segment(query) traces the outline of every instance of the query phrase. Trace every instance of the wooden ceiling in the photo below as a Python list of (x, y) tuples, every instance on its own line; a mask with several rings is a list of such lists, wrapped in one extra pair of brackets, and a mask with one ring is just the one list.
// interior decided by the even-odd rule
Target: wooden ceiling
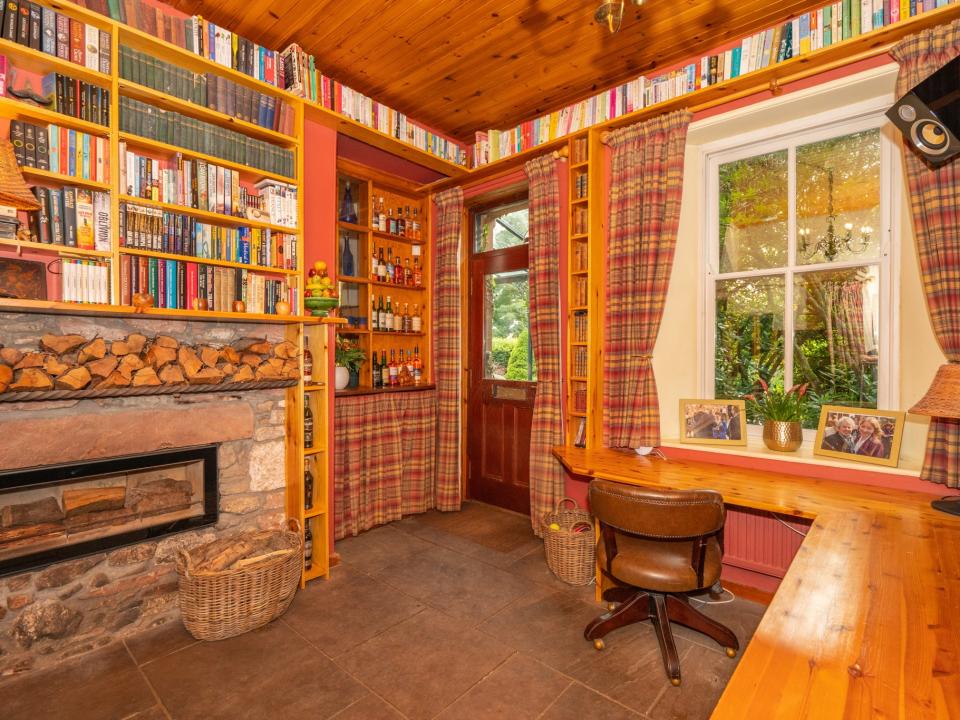
[(184, 12), (203, 16), (265, 46), (280, 49), (295, 40), (316, 57), (320, 70), (344, 83), (454, 137), (471, 142), (473, 131), (505, 127), (558, 108), (615, 84), (686, 59), (825, 4), (821, 0), (649, 0), (639, 9), (627, 0), (622, 29), (614, 36), (592, 19), (599, 0), (309, 0), (172, 0), (172, 4)]

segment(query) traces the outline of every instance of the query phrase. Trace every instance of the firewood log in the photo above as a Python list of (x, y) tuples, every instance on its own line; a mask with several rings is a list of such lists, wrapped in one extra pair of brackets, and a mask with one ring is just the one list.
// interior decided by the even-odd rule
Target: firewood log
[(104, 389), (129, 387), (131, 383), (132, 379), (130, 374), (118, 368), (100, 382), (96, 388)]
[(153, 344), (161, 347), (175, 350), (179, 348), (179, 343), (175, 338), (164, 335), (158, 335), (153, 339)]
[(114, 341), (111, 347), (111, 351), (114, 355), (121, 356), (131, 354), (139, 354), (143, 349), (146, 343), (147, 339), (144, 335), (137, 333), (131, 333), (123, 340)]
[(204, 365), (192, 348), (185, 346), (181, 346), (178, 351), (178, 360), (182, 368), (187, 376), (195, 375)]
[(259, 355), (250, 353), (244, 353), (241, 358), (241, 362), (253, 368), (258, 367), (262, 363), (262, 359)]
[(264, 341), (258, 342), (251, 345), (246, 349), (246, 352), (264, 355), (270, 355), (273, 350), (273, 343), (265, 340)]
[(234, 374), (237, 370), (237, 366), (231, 363), (220, 363), (217, 367), (225, 376), (229, 376)]
[(43, 368), (50, 376), (58, 377), (69, 371), (71, 366), (51, 355), (46, 358)]
[(0, 361), (14, 368), (19, 363), (23, 356), (23, 353), (15, 348), (9, 347), (0, 348)]
[(151, 365), (154, 369), (158, 370), (168, 364), (176, 361), (177, 357), (177, 350), (172, 348), (161, 346), (155, 343), (150, 346), (145, 355), (146, 362)]
[(231, 344), (231, 347), (240, 353), (249, 352), (256, 352), (251, 349), (252, 347), (266, 342), (265, 338), (248, 338), (242, 338), (235, 341)]
[(271, 380), (280, 379), (283, 375), (282, 370), (268, 363), (264, 363), (255, 369), (255, 379), (260, 380)]
[(284, 361), (279, 358), (274, 357), (268, 359), (265, 363), (271, 366), (278, 370), (282, 370), (284, 366)]
[(102, 338), (98, 337), (93, 340), (85, 344), (80, 350), (78, 358), (79, 363), (84, 364), (96, 360), (103, 359), (107, 353), (107, 349), (105, 341)]
[(120, 361), (120, 367), (125, 367), (129, 369), (131, 373), (143, 368), (145, 365), (144, 361), (136, 354), (127, 354), (122, 357)]
[(136, 371), (132, 380), (133, 387), (152, 386), (160, 386), (162, 383), (154, 368), (150, 366), (146, 366)]
[(80, 514), (98, 512), (108, 510), (115, 510), (123, 508), (126, 500), (126, 487), (94, 487), (88, 488), (64, 489), (62, 496), (64, 513), (68, 518)]
[(195, 373), (186, 372), (188, 384), (218, 384), (223, 381), (224, 376), (217, 368), (203, 367)]
[(91, 381), (91, 375), (85, 366), (82, 366), (71, 369), (56, 380), (55, 384), (58, 389), (77, 390), (85, 388)]
[(84, 336), (77, 334), (60, 335), (50, 334), (46, 334), (41, 337), (40, 344), (42, 348), (59, 355), (70, 351), (84, 344), (87, 340)]
[(182, 384), (186, 382), (184, 375), (179, 365), (175, 364), (167, 364), (159, 371), (159, 378), (164, 385)]
[(46, 354), (35, 352), (28, 352), (23, 355), (19, 362), (14, 365), (14, 369), (17, 370), (29, 368), (38, 368), (43, 366), (46, 360)]
[(209, 346), (201, 346), (199, 349), (199, 357), (204, 364), (209, 367), (216, 367), (221, 355), (220, 351)]
[(85, 366), (92, 376), (104, 378), (110, 375), (117, 367), (119, 362), (118, 358), (112, 355), (105, 356), (105, 357), (88, 362)]
[(6, 365), (0, 364), (0, 384), (8, 385), (12, 382), (13, 378), (13, 372), (12, 368)]
[(47, 390), (53, 388), (53, 380), (43, 370), (34, 367), (30, 367), (18, 371), (14, 382), (9, 385), (10, 391)]
[(235, 365), (239, 364), (241, 355), (237, 350), (230, 346), (225, 346), (221, 351), (222, 358), (227, 362)]
[(228, 382), (232, 383), (239, 382), (245, 382), (252, 381), (255, 377), (253, 369), (248, 365), (241, 365), (237, 371), (231, 376), (229, 378)]
[(274, 356), (283, 359), (289, 359), (297, 357), (297, 348), (295, 344), (289, 341), (284, 341), (277, 344), (273, 349)]

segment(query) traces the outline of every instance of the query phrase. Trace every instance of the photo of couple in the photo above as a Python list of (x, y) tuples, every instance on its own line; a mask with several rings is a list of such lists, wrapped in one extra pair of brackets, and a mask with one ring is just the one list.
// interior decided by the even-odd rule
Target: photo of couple
[(722, 444), (741, 445), (746, 443), (744, 402), (737, 400), (681, 400), (681, 437), (684, 442), (714, 444)]
[(834, 406), (826, 406), (822, 408), (815, 450), (816, 454), (895, 466), (898, 460), (900, 440), (902, 432), (903, 414), (895, 411), (884, 411)]

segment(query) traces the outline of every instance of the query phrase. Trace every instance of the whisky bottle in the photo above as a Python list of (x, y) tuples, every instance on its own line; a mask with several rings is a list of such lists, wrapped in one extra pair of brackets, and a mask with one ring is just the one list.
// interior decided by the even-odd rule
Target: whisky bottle
[(304, 528), (304, 568), (308, 571), (312, 568), (313, 548), (313, 540), (311, 527), (308, 521)]
[(304, 460), (304, 506), (305, 510), (310, 510), (313, 508), (314, 488), (314, 479), (309, 466), (309, 460)]
[(403, 266), (401, 264), (399, 255), (398, 254), (394, 268), (394, 275), (393, 280), (394, 284), (401, 285), (405, 285), (404, 281), (405, 275)]
[(413, 280), (413, 284), (417, 287), (422, 287), (423, 283), (423, 275), (418, 256), (414, 256)]
[(305, 348), (303, 355), (303, 369), (302, 369), (304, 384), (311, 384), (313, 380), (312, 374), (313, 364), (312, 355), (309, 348)]
[(394, 283), (394, 272), (395, 272), (392, 253), (392, 248), (388, 248), (387, 255), (387, 262), (385, 268), (385, 276), (383, 281), (390, 283)]
[(399, 385), (399, 367), (396, 359), (395, 350), (391, 349), (391, 352), (389, 370), (390, 386), (393, 387)]
[(378, 306), (378, 327), (381, 331), (386, 329), (386, 312), (384, 306), (384, 297), (382, 294), (379, 299)]
[(404, 260), (404, 273), (403, 284), (407, 286), (412, 286), (413, 282), (413, 274), (410, 265), (410, 261), (409, 257)]
[(414, 385), (420, 385), (421, 383), (423, 368), (419, 353), (419, 348), (417, 344), (414, 348), (413, 366)]
[(380, 365), (381, 369), (381, 387), (386, 389), (390, 384), (390, 371), (386, 356), (386, 350), (381, 350), (381, 361)]
[(388, 220), (388, 227), (387, 231), (391, 234), (397, 234), (397, 221), (393, 214), (392, 207), (389, 211)]
[(313, 448), (314, 444), (314, 422), (312, 412), (308, 403), (305, 403), (304, 410), (304, 444), (307, 449)]
[(380, 231), (386, 231), (387, 221), (384, 204), (384, 199), (381, 195), (379, 199), (377, 218), (377, 229)]
[(382, 374), (377, 354), (374, 350), (372, 354), (372, 387), (375, 389), (382, 387)]
[(412, 330), (412, 325), (411, 318), (409, 314), (409, 304), (405, 302), (402, 318), (402, 323), (401, 328), (402, 332), (406, 333), (410, 333)]
[(421, 228), (420, 223), (418, 217), (418, 209), (414, 207), (413, 211), (413, 215), (414, 239), (418, 241), (422, 239), (421, 234)]
[(384, 320), (384, 330), (389, 331), (394, 331), (394, 315), (391, 302), (391, 297), (387, 295), (386, 310)]
[(376, 305), (376, 296), (371, 293), (371, 303), (370, 322), (370, 326), (372, 331), (377, 331), (379, 328), (379, 314)]
[(411, 319), (411, 331), (415, 333), (420, 333), (422, 330), (422, 320), (420, 315), (418, 311), (418, 305), (415, 303), (414, 308), (413, 315)]
[(376, 248), (372, 245), (372, 251), (370, 269), (370, 280), (378, 280), (378, 261)]
[(377, 279), (381, 282), (385, 282), (386, 270), (386, 264), (384, 258), (384, 248), (381, 246), (379, 250), (379, 254), (377, 270)]
[(406, 221), (403, 215), (401, 207), (398, 207), (397, 212), (398, 217), (397, 224), (397, 234), (401, 236), (405, 236), (406, 232)]
[(396, 332), (402, 332), (403, 328), (403, 317), (400, 306), (398, 301), (397, 311), (394, 317), (394, 323), (393, 330)]

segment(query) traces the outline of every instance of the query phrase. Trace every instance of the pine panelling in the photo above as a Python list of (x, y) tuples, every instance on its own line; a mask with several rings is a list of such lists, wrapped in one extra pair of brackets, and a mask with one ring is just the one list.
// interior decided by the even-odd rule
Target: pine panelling
[(429, 3), (358, 0), (352, 3), (254, 0), (177, 0), (174, 5), (184, 12), (199, 14), (263, 44), (280, 50), (294, 39), (315, 56), (322, 71), (366, 94), (462, 140), (471, 140), (473, 131), (504, 127), (552, 110), (653, 69), (668, 66), (823, 5), (823, 0), (790, 0), (774, 4), (766, 0), (688, 0), (678, 3), (650, 2), (637, 9), (628, 3), (622, 30), (614, 36), (592, 22), (597, 0), (537, 0), (478, 0), (472, 3), (442, 0)]

